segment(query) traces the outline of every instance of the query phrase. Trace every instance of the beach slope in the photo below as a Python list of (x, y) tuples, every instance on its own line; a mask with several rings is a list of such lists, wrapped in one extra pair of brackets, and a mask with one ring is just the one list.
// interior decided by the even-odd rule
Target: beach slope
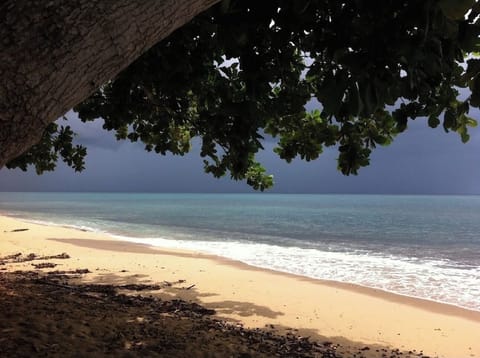
[[(425, 355), (444, 357), (480, 357), (480, 312), (471, 311), (448, 305), (391, 294), (383, 291), (346, 284), (316, 280), (256, 268), (237, 262), (196, 252), (165, 250), (116, 240), (107, 235), (53, 226), (39, 225), (0, 215), (0, 258), (21, 253), (17, 258), (26, 258), (32, 253), (31, 260), (16, 260), (13, 255), (4, 265), (0, 265), (0, 272), (29, 271), (41, 271), (43, 275), (53, 271), (79, 271), (75, 282), (84, 284), (137, 285), (156, 285), (155, 289), (148, 290), (143, 293), (164, 299), (181, 299), (187, 302), (195, 302), (216, 312), (216, 317), (235, 323), (240, 323), (246, 327), (268, 329), (280, 333), (290, 332), (323, 342), (341, 343), (344, 349), (369, 347), (362, 352), (362, 356), (381, 357), (383, 348), (397, 349), (407, 355), (416, 356), (422, 351)], [(68, 259), (56, 256), (66, 252)]]

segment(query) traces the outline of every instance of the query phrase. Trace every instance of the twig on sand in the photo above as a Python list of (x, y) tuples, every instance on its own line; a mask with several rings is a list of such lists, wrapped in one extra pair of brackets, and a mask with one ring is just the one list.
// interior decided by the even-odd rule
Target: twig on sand
[(57, 264), (48, 262), (44, 263), (34, 264), (32, 263), (31, 265), (35, 267), (35, 269), (49, 268), (53, 268), (57, 266)]

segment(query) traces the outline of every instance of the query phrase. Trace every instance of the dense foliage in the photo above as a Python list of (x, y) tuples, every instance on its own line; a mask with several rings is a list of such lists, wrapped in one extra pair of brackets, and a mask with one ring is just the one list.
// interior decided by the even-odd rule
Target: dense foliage
[[(409, 119), (425, 118), (431, 128), (442, 124), (445, 130), (458, 132), (464, 142), (468, 140), (467, 127), (477, 125), (469, 115), (470, 107), (480, 107), (480, 59), (475, 57), (480, 48), (480, 5), (475, 1), (433, 0), (336, 1), (332, 0), (280, 0), (275, 1), (233, 0), (222, 2), (158, 44), (75, 109), (83, 121), (105, 119), (104, 129), (116, 131), (117, 138), (144, 142), (146, 150), (181, 155), (189, 151), (192, 138), (199, 137), (206, 171), (218, 177), (229, 172), (234, 179), (246, 179), (251, 186), (262, 190), (272, 185), (272, 179), (254, 157), (261, 148), (264, 135), (277, 138), (277, 154), (288, 162), (298, 156), (306, 160), (317, 159), (325, 146), (339, 146), (338, 168), (345, 174), (356, 174), (359, 168), (368, 164), (371, 151), (375, 146), (389, 144), (394, 136), (406, 129)], [(66, 151), (57, 146), (51, 146), (76, 169), (82, 169), (84, 148), (71, 146), (66, 140)], [(36, 163), (38, 171), (51, 169), (55, 155), (38, 158), (28, 158), (20, 163)], [(307, 114), (304, 106), (314, 99), (319, 108)], [(50, 138), (55, 131), (48, 131), (44, 136)]]

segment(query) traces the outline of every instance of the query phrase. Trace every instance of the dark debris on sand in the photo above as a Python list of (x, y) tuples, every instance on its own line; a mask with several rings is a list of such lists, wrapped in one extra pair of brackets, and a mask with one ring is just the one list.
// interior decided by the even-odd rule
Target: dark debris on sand
[[(41, 256), (31, 253), (27, 255), (23, 255), (22, 253), (15, 253), (17, 254), (8, 255), (0, 258), (0, 265), (3, 265), (11, 263), (18, 263), (37, 260), (63, 259), (68, 259), (71, 257), (67, 253), (63, 253), (56, 255), (45, 256)], [(46, 266), (44, 267), (40, 267), (38, 268), (55, 267), (53, 266)], [(38, 266), (33, 264), (31, 265)]]
[[(160, 285), (131, 284), (127, 285), (107, 285), (70, 283), (70, 279), (89, 273), (88, 268), (69, 271), (30, 271), (0, 272), (0, 357), (30, 357), (34, 356), (57, 357), (199, 357), (237, 357), (241, 358), (258, 357), (310, 357), (327, 358), (350, 357), (425, 357), (420, 353), (412, 352), (408, 353), (390, 349), (376, 350), (376, 354), (370, 347), (356, 348), (344, 347), (328, 342), (318, 342), (290, 333), (281, 335), (269, 330), (247, 329), (238, 324), (229, 323), (214, 318), (215, 311), (195, 303), (178, 300), (165, 301), (152, 296), (131, 295), (123, 292), (150, 291), (159, 290), (168, 286), (165, 282)], [(38, 256), (32, 254), (25, 257), (20, 255), (9, 258), (0, 258), (4, 262), (15, 262), (19, 259), (34, 259)]]
[(246, 329), (239, 325), (230, 324), (210, 317), (216, 312), (194, 303), (177, 300), (165, 301), (151, 297), (125, 295), (116, 292), (123, 287), (108, 285), (99, 293), (97, 285), (63, 285), (46, 275), (41, 275), (36, 271), (18, 271), (14, 273), (0, 273), (0, 355), (7, 357), (46, 356), (58, 357), (63, 356), (176, 357), (320, 357), (337, 358), (336, 346), (323, 345), (292, 334), (278, 335), (267, 331)]

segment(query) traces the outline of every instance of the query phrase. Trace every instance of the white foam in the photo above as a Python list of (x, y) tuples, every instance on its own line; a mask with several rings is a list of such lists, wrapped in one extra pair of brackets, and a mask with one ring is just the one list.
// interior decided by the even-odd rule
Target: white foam
[[(446, 303), (474, 310), (480, 311), (480, 266), (467, 267), (443, 260), (423, 260), (392, 255), (388, 256), (358, 250), (350, 252), (329, 251), (327, 246), (325, 250), (283, 246), (237, 241), (206, 241), (192, 240), (195, 235), (175, 233), (177, 240), (160, 237), (139, 238), (117, 235), (110, 235), (121, 240), (174, 249), (184, 249), (203, 252), (243, 262), (253, 266), (320, 279), (350, 283), (380, 289), (398, 294)], [(83, 222), (79, 221), (74, 225), (69, 223), (53, 222), (46, 220), (27, 220), (22, 218), (23, 221), (45, 225), (67, 227), (94, 232), (109, 233), (98, 228), (100, 224), (92, 220)]]
[(413, 297), (422, 298), (480, 311), (480, 267), (456, 267), (451, 263), (440, 260), (423, 260), (394, 256), (382, 256), (359, 251), (348, 253), (289, 247), (241, 242), (174, 240), (159, 238), (132, 238), (116, 236), (124, 240), (156, 246), (177, 249), (186, 249), (208, 253), (244, 262), (253, 266), (291, 273), (313, 278), (351, 283)]

